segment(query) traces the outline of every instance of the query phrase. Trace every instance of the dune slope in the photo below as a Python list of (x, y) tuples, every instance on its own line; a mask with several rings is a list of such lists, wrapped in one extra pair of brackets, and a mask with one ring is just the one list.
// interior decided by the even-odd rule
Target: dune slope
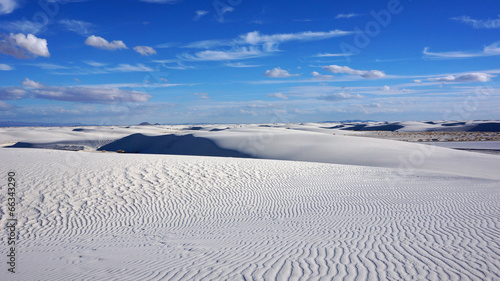
[[(406, 175), (398, 174), (397, 169), (272, 160), (189, 156), (75, 152), (3, 147), (0, 151), (0, 176), (14, 170), (18, 181), (19, 247), (19, 273), (6, 276), (6, 263), (0, 262), (1, 280), (427, 280), (500, 280), (500, 204), (499, 181), (419, 171)], [(0, 202), (5, 202), (6, 193), (1, 192)], [(0, 223), (5, 226), (5, 215)]]

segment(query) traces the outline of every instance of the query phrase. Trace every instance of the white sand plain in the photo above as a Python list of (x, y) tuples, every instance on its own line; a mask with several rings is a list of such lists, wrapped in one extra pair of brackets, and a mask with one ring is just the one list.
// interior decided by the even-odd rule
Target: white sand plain
[[(16, 275), (7, 272), (7, 231), (3, 227), (1, 237), (0, 280), (500, 280), (500, 155), (491, 155), (420, 144), (345, 135), (353, 133), (311, 123), (272, 126), (252, 125), (156, 126), (138, 126), (35, 128), (0, 128), (0, 175), (5, 186), (8, 172), (15, 172), (18, 226)], [(7, 190), (3, 187), (0, 194), (2, 226), (6, 225)], [(109, 150), (123, 150), (128, 153), (99, 152), (104, 146)], [(77, 151), (34, 149), (30, 147), (68, 149)], [(6, 147), (18, 143), (22, 148)]]

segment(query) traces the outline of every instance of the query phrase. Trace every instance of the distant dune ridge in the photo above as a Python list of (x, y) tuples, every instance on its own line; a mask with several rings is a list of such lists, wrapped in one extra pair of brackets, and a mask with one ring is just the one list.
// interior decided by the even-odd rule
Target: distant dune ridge
[[(362, 123), (313, 123), (295, 124), (139, 126), (32, 128), (0, 128), (0, 175), (16, 172), (18, 226), (18, 273), (7, 276), (7, 263), (0, 262), (1, 280), (433, 280), (500, 280), (500, 204), (500, 156), (372, 137), (379, 131), (342, 130), (347, 127), (392, 129), (401, 126), (396, 132), (430, 132), (449, 128), (486, 130), (496, 128), (497, 121), (435, 122)], [(0, 201), (6, 203), (7, 193), (1, 192)], [(6, 225), (7, 216), (1, 215), (0, 224)], [(481, 149), (483, 142), (474, 142), (474, 147)], [(496, 142), (487, 142), (490, 148), (495, 148)], [(1, 211), (5, 214), (6, 207), (2, 202)]]

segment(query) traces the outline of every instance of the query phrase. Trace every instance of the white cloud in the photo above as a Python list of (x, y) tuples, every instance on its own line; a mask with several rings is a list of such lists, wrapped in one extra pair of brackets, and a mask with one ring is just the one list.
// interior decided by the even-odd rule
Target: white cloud
[(450, 18), (453, 20), (459, 21), (472, 26), (477, 29), (485, 28), (486, 29), (491, 29), (500, 28), (500, 16), (499, 14), (499, 18), (496, 19), (478, 20), (470, 18), (470, 16), (465, 16)]
[(74, 20), (64, 19), (59, 21), (60, 24), (64, 26), (67, 30), (71, 31), (83, 36), (87, 36), (91, 32), (90, 28), (92, 27), (92, 24), (84, 21)]
[(106, 63), (102, 63), (93, 61), (83, 61), (84, 63), (94, 67), (101, 67), (107, 65)]
[(117, 101), (120, 102), (146, 102), (150, 96), (142, 92), (136, 91), (124, 90), (116, 88), (106, 87), (76, 87), (54, 86), (47, 86), (26, 78), (22, 84), (29, 93), (33, 94), (35, 98), (54, 100), (77, 102), (94, 103), (108, 103)]
[(481, 57), (494, 56), (500, 55), (500, 41), (487, 46), (485, 46), (481, 52), (467, 52), (463, 51), (447, 52), (439, 52), (441, 53), (430, 52), (428, 47), (424, 48), (423, 54), (430, 58), (442, 59), (465, 58)]
[(108, 71), (127, 72), (153, 72), (154, 70), (142, 64), (133, 65), (127, 64), (120, 64), (116, 67), (107, 69)]
[(194, 18), (192, 19), (194, 20), (198, 20), (205, 15), (209, 13), (208, 11), (202, 10), (196, 10), (195, 13), (196, 14)]
[(320, 40), (352, 34), (352, 32), (336, 30), (324, 32), (312, 32), (310, 31), (297, 33), (277, 34), (267, 35), (261, 34), (257, 31), (247, 33), (239, 36), (231, 40), (206, 40), (194, 42), (183, 47), (188, 48), (192, 48), (209, 49), (217, 47), (228, 46), (232, 48), (228, 50), (209, 50), (197, 53), (193, 55), (187, 54), (180, 55), (179, 58), (190, 60), (233, 60), (264, 56), (274, 52), (279, 51), (278, 47), (280, 43), (292, 41), (305, 41)]
[(414, 82), (417, 83), (422, 83), (422, 80), (418, 79), (415, 79)]
[(334, 73), (340, 73), (345, 74), (358, 75), (364, 78), (369, 79), (373, 79), (382, 78), (386, 76), (387, 75), (383, 72), (378, 70), (362, 71), (364, 70), (356, 70), (346, 66), (331, 65), (329, 66), (324, 66), (323, 69)]
[(15, 100), (23, 98), (27, 93), (25, 90), (19, 87), (1, 87), (0, 90), (0, 100)]
[(287, 71), (280, 68), (281, 67), (277, 67), (271, 70), (266, 70), (263, 76), (274, 78), (282, 78), (294, 76), (298, 76), (298, 74), (291, 74)]
[(152, 47), (146, 46), (137, 46), (133, 48), (134, 50), (143, 56), (149, 56), (157, 53)]
[(9, 71), (14, 69), (10, 66), (6, 64), (0, 64), (0, 71)]
[(13, 12), (18, 6), (17, 1), (15, 0), (0, 0), (0, 15), (9, 14)]
[(313, 56), (316, 57), (340, 57), (347, 56), (351, 56), (354, 54), (346, 53), (347, 54), (339, 53), (320, 53), (316, 55)]
[(45, 39), (38, 38), (32, 34), (25, 35), (20, 33), (18, 34), (11, 34), (10, 37), (15, 44), (19, 47), (36, 56), (50, 57), (49, 51), (47, 47), (47, 40)]
[(427, 79), (427, 80), (437, 82), (486, 82), (490, 81), (492, 77), (496, 77), (495, 76), (487, 73), (465, 73), (467, 74), (456, 75), (458, 76), (450, 75), (444, 77), (432, 78)]
[(275, 50), (280, 43), (292, 41), (307, 41), (320, 40), (327, 39), (335, 37), (348, 35), (352, 33), (352, 32), (337, 30), (332, 30), (327, 32), (313, 32), (311, 31), (296, 33), (281, 34), (265, 35), (260, 34), (258, 31), (250, 32), (244, 35), (241, 35), (239, 39), (235, 43), (244, 43), (252, 45), (263, 45), (266, 50), (270, 51)]
[(124, 43), (123, 41), (119, 40), (115, 40), (111, 42), (109, 42), (105, 39), (104, 38), (93, 35), (92, 35), (85, 40), (85, 44), (94, 47), (106, 50), (129, 49), (128, 48)]
[(70, 69), (68, 67), (60, 65), (47, 63), (36, 63), (34, 64), (25, 64), (27, 65), (36, 66), (43, 69), (50, 70), (66, 69)]
[(272, 97), (276, 97), (281, 99), (288, 100), (288, 97), (284, 94), (281, 92), (276, 93), (270, 94), (267, 96)]
[(314, 71), (310, 74), (315, 77), (312, 79), (319, 80), (329, 80), (333, 79), (333, 76), (329, 75), (323, 75), (316, 71)]
[(334, 18), (337, 19), (348, 19), (354, 17), (360, 16), (360, 14), (352, 13), (346, 14), (342, 14), (343, 13), (339, 14), (336, 14), (338, 15)]
[(266, 54), (261, 51), (257, 48), (249, 47), (243, 47), (239, 48), (235, 48), (231, 50), (225, 51), (217, 51), (209, 50), (198, 52), (193, 55), (185, 54), (178, 57), (185, 60), (202, 61), (209, 61), (232, 60), (245, 59), (249, 58), (265, 56)]
[(22, 82), (22, 86), (28, 88), (32, 88), (39, 89), (45, 87), (40, 83), (36, 82), (27, 78), (24, 78), (26, 79)]

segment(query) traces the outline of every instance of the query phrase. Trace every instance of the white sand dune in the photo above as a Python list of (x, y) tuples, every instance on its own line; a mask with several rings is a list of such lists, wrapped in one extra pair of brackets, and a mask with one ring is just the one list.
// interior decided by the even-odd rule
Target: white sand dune
[(189, 156), (93, 153), (9, 148), (2, 148), (1, 153), (0, 175), (16, 170), (18, 180), (19, 248), (18, 252), (19, 266), (17, 275), (6, 275), (6, 263), (0, 263), (2, 280), (495, 280), (500, 278), (499, 181), (419, 172), (412, 175), (401, 176), (395, 169), (288, 161)]
[[(8, 274), (6, 260), (0, 263), (0, 280), (500, 280), (500, 155), (490, 155), (410, 143), (345, 135), (346, 131), (325, 128), (324, 124), (268, 125), (157, 126), (57, 128), (1, 128), (0, 143), (6, 146), (17, 145), (24, 148), (0, 148), (0, 175), (16, 172), (18, 229), (17, 274)], [(6, 225), (7, 192), (2, 188), (0, 195), (1, 225)], [(123, 150), (129, 153), (101, 153), (96, 149)], [(81, 149), (77, 152), (34, 148)], [(2, 252), (8, 249), (2, 234)]]

